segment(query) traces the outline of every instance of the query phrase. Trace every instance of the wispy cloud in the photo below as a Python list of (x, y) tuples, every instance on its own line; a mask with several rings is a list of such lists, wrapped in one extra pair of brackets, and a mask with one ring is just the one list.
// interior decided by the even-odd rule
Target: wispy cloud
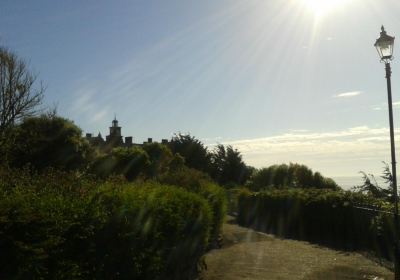
[(110, 110), (107, 108), (105, 108), (100, 111), (95, 113), (94, 113), (93, 117), (89, 120), (93, 123), (104, 123), (104, 122), (107, 118), (107, 116), (110, 120)]
[[(375, 173), (380, 174), (382, 166), (382, 161), (390, 162), (389, 143), (389, 128), (371, 128), (367, 126), (359, 126), (342, 130), (327, 132), (292, 132), (268, 137), (233, 141), (220, 141), (226, 145), (231, 145), (242, 153), (245, 161), (249, 164), (256, 167), (261, 167), (279, 163), (297, 162), (306, 164), (315, 170), (318, 170), (329, 176), (357, 176), (359, 171), (362, 170)], [(400, 130), (396, 130), (396, 135), (400, 135)]]
[(75, 98), (73, 103), (71, 105), (70, 111), (73, 116), (82, 118), (86, 120), (88, 124), (94, 124), (103, 123), (106, 117), (111, 117), (109, 106), (105, 106), (101, 105), (97, 102), (97, 97), (96, 95), (97, 91), (95, 87), (84, 87), (77, 90), (74, 94)]
[(350, 92), (348, 92), (340, 93), (332, 96), (335, 98), (345, 98), (357, 96), (362, 94), (362, 91), (354, 91)]

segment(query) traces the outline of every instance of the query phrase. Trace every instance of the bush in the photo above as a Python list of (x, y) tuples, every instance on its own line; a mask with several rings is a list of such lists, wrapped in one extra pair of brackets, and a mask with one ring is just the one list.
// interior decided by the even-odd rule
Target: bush
[(208, 245), (213, 223), (212, 211), (206, 200), (195, 194), (178, 188), (152, 183), (127, 183), (118, 178), (102, 183), (75, 173), (66, 173), (51, 170), (41, 175), (33, 174), (28, 170), (0, 170), (0, 279), (188, 279), (193, 273), (199, 259)]
[(132, 181), (140, 175), (145, 173), (150, 165), (149, 155), (141, 148), (135, 147), (130, 148), (114, 148), (110, 154), (102, 155), (97, 158), (92, 165), (89, 171), (101, 178), (107, 178), (112, 175), (123, 175), (127, 180)]
[(224, 222), (227, 210), (227, 202), (226, 195), (224, 189), (215, 184), (211, 183), (206, 183), (202, 185), (202, 186), (198, 194), (205, 198), (210, 206), (212, 210), (212, 221), (210, 234), (211, 234), (210, 238), (210, 242), (216, 243), (221, 233), (222, 227), (223, 222)]
[(97, 274), (97, 278), (112, 279), (116, 278), (123, 279), (187, 279), (194, 273), (197, 262), (204, 252), (208, 244), (212, 220), (211, 211), (206, 201), (196, 195), (177, 188), (158, 185), (154, 184), (134, 185), (124, 186), (122, 190), (116, 191), (108, 187), (107, 204), (113, 205), (112, 215), (104, 228), (97, 236), (98, 250), (97, 254), (100, 255), (101, 270)]
[(101, 205), (95, 202), (93, 194), (87, 192), (93, 184), (87, 184), (86, 179), (78, 180), (77, 174), (49, 171), (44, 175), (30, 175), (31, 171), (26, 169), (18, 171), (2, 169), (1, 173), (0, 189), (0, 279), (7, 279), (75, 279), (85, 276), (85, 270), (82, 266), (93, 243), (88, 242), (102, 223), (106, 218), (105, 212), (101, 209)]
[(183, 167), (175, 169), (170, 170), (170, 171), (158, 176), (157, 180), (163, 184), (179, 186), (194, 192), (199, 192), (202, 186), (207, 183), (212, 181), (208, 174), (202, 172), (195, 169), (190, 168), (183, 166)]
[(388, 204), (382, 201), (360, 194), (350, 192), (314, 189), (305, 190), (297, 189), (285, 189), (283, 190), (273, 190), (256, 193), (243, 191), (239, 194), (238, 205), (238, 221), (240, 225), (253, 226), (263, 231), (275, 234), (284, 237), (305, 240), (346, 250), (372, 250), (377, 254), (389, 259), (393, 259), (393, 225), (391, 216), (383, 212), (368, 211), (356, 207), (365, 207), (385, 211), (390, 211)]
[(68, 170), (73, 170), (84, 169), (93, 158), (94, 152), (87, 141), (81, 136), (82, 132), (72, 121), (56, 116), (51, 116), (43, 115), (39, 117), (32, 117), (26, 119), (13, 130), (13, 142), (10, 148), (8, 159), (13, 167), (22, 167), (28, 164), (38, 170), (42, 170), (50, 167)]
[(147, 143), (143, 145), (143, 150), (148, 154), (150, 163), (147, 172), (147, 177), (151, 178), (155, 177), (168, 171), (171, 165), (175, 165), (176, 164), (172, 161), (176, 158), (172, 154), (171, 150), (164, 144), (156, 143)]
[(311, 169), (304, 165), (290, 163), (289, 165), (284, 164), (278, 165), (273, 165), (269, 167), (256, 170), (250, 178), (247, 184), (248, 188), (254, 191), (258, 191), (269, 188), (276, 188), (281, 189), (289, 187), (292, 188), (306, 188), (329, 189), (336, 190), (340, 188), (338, 186), (332, 179), (323, 177), (318, 171), (314, 173)]
[(197, 170), (185, 167), (176, 169), (162, 175), (158, 179), (161, 183), (178, 186), (195, 193), (198, 194), (207, 200), (212, 210), (213, 218), (211, 234), (211, 241), (216, 242), (221, 232), (221, 228), (225, 218), (227, 210), (227, 200), (225, 190), (214, 183), (212, 181), (208, 175)]
[(234, 188), (226, 190), (227, 200), (227, 210), (230, 215), (236, 216), (238, 212), (238, 198), (241, 194), (243, 192), (249, 192), (248, 189), (241, 187), (243, 188)]

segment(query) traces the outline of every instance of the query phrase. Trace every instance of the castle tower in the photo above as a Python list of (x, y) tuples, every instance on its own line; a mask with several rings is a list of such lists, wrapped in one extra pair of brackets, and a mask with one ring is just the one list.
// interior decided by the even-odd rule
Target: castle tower
[(121, 127), (118, 126), (118, 121), (115, 116), (113, 122), (112, 120), (112, 125), (113, 126), (109, 127), (110, 132), (110, 136), (116, 137), (120, 137), (121, 135)]
[(110, 133), (107, 137), (106, 135), (106, 140), (107, 144), (110, 144), (114, 146), (118, 146), (123, 144), (123, 139), (121, 133), (121, 128), (122, 127), (118, 126), (118, 121), (115, 116), (113, 121), (112, 122), (112, 126), (110, 127), (109, 128)]

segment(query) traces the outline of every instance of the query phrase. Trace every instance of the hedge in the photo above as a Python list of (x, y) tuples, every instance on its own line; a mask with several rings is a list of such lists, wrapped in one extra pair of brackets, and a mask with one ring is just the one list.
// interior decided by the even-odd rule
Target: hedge
[[(387, 203), (364, 195), (352, 192), (314, 189), (309, 190), (299, 189), (286, 189), (284, 190), (271, 190), (258, 193), (252, 193), (248, 191), (242, 191), (238, 197), (238, 224), (246, 226), (251, 226), (263, 231), (283, 237), (304, 240), (345, 250), (373, 251), (378, 256), (393, 260), (393, 245), (394, 241), (393, 226), (393, 219), (390, 213), (391, 209)], [(371, 211), (359, 208), (368, 208), (386, 212)]]
[(213, 247), (216, 243), (221, 232), (222, 225), (226, 216), (227, 210), (227, 198), (225, 190), (221, 187), (212, 182), (211, 178), (206, 174), (200, 171), (186, 167), (169, 171), (156, 179), (163, 184), (174, 185), (195, 193), (206, 199), (212, 210), (213, 216), (212, 221), (211, 238), (210, 242)]
[(51, 171), (44, 175), (32, 175), (25, 171), (0, 170), (0, 279), (189, 279), (195, 272), (198, 261), (207, 248), (213, 229), (212, 209), (203, 197), (179, 188), (152, 183), (128, 183), (118, 179), (102, 183), (76, 174)]

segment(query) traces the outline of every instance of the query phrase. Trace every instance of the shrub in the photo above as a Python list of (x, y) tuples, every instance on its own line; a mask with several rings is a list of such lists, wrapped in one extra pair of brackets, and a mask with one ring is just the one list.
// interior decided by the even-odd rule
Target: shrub
[(118, 278), (123, 279), (186, 279), (194, 273), (195, 266), (208, 245), (211, 225), (211, 210), (204, 199), (194, 194), (177, 188), (148, 183), (143, 185), (132, 185), (124, 186), (122, 190), (116, 192), (112, 188), (108, 188), (108, 194), (106, 198), (107, 204), (113, 205), (112, 215), (104, 228), (97, 236), (98, 252), (102, 266), (97, 275), (106, 279)]
[[(147, 143), (143, 145), (143, 150), (148, 154), (150, 163), (147, 172), (147, 176), (151, 178), (155, 177), (168, 171), (172, 162), (175, 159), (170, 149), (165, 144), (155, 143)], [(176, 165), (174, 163), (171, 165)]]
[(227, 209), (228, 213), (234, 216), (236, 216), (238, 212), (238, 198), (242, 193), (243, 192), (249, 192), (249, 190), (243, 187), (241, 188), (231, 188), (233, 189), (226, 190), (227, 200)]
[(194, 192), (199, 192), (203, 184), (207, 183), (212, 181), (208, 174), (194, 169), (182, 166), (184, 167), (173, 169), (169, 171), (159, 176), (158, 176), (157, 180), (164, 184), (173, 185), (183, 187)]
[(243, 191), (239, 194), (238, 203), (238, 222), (242, 225), (253, 226), (261, 230), (275, 234), (279, 236), (304, 240), (348, 250), (371, 250), (379, 255), (389, 259), (393, 257), (392, 245), (393, 235), (393, 225), (391, 216), (383, 212), (367, 211), (357, 207), (365, 207), (385, 211), (390, 211), (388, 204), (380, 200), (357, 193), (338, 191), (314, 189), (305, 190), (299, 189), (286, 189), (282, 190), (271, 190), (258, 193), (252, 193)]
[(207, 200), (212, 210), (213, 218), (211, 234), (211, 239), (214, 243), (216, 241), (221, 232), (221, 228), (225, 218), (227, 210), (227, 200), (225, 190), (214, 183), (212, 181), (208, 175), (197, 170), (185, 167), (173, 170), (160, 176), (158, 179), (161, 183), (178, 186), (200, 195)]
[(28, 170), (0, 170), (0, 279), (170, 279), (187, 279), (192, 274), (199, 259), (207, 247), (212, 229), (212, 211), (206, 200), (200, 196), (178, 188), (152, 183), (128, 183), (118, 178), (102, 183), (75, 173), (66, 173), (51, 170), (41, 175), (33, 174)]
[(44, 175), (32, 175), (30, 170), (25, 169), (20, 171), (9, 170), (8, 176), (3, 176), (5, 172), (1, 171), (0, 189), (0, 279), (30, 279), (34, 278), (55, 279), (73, 279), (84, 277), (85, 271), (81, 265), (85, 260), (92, 244), (88, 241), (104, 220), (106, 216), (99, 203), (95, 203), (94, 196), (88, 192), (91, 186), (85, 179), (77, 180), (77, 174), (49, 171)]
[(211, 183), (204, 183), (198, 193), (200, 195), (206, 199), (212, 210), (212, 220), (210, 236), (211, 237), (210, 242), (216, 242), (218, 238), (221, 233), (222, 227), (223, 222), (224, 222), (227, 210), (227, 203), (226, 194), (223, 188), (215, 184)]
[(276, 188), (280, 189), (289, 187), (292, 188), (306, 188), (329, 189), (335, 190), (340, 189), (332, 179), (323, 177), (318, 171), (314, 173), (311, 169), (304, 165), (290, 163), (289, 165), (284, 164), (278, 165), (274, 165), (254, 171), (247, 184), (248, 188), (254, 191), (259, 191), (268, 188)]
[(127, 180), (131, 181), (135, 179), (140, 175), (145, 173), (150, 165), (149, 155), (142, 148), (134, 147), (131, 148), (114, 148), (110, 154), (102, 155), (97, 158), (92, 165), (90, 169), (91, 173), (95, 174), (101, 178), (107, 178), (112, 175), (123, 175)]

